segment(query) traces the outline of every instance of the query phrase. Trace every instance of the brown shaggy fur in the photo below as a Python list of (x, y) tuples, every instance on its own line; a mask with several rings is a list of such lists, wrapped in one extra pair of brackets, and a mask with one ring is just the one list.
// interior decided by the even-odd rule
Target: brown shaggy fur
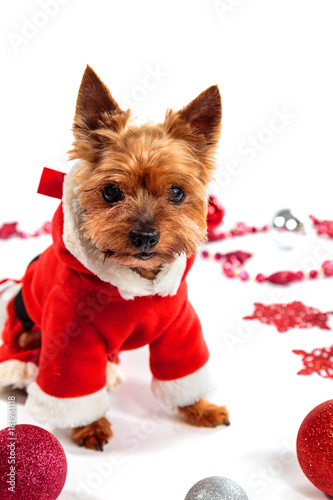
[[(75, 139), (69, 159), (81, 159), (82, 165), (76, 175), (79, 184), (78, 197), (84, 212), (82, 229), (100, 251), (100, 257), (106, 260), (111, 258), (124, 266), (129, 266), (147, 279), (154, 279), (162, 264), (171, 262), (182, 253), (189, 255), (196, 253), (197, 245), (206, 240), (207, 187), (212, 177), (215, 166), (213, 158), (219, 137), (222, 109), (218, 86), (210, 87), (179, 112), (167, 111), (164, 122), (156, 125), (148, 124), (136, 127), (130, 120), (130, 111), (121, 110), (108, 89), (88, 65), (84, 74), (78, 95), (73, 130)], [(214, 406), (202, 399), (195, 404), (179, 409), (181, 417), (190, 424), (209, 427), (229, 423), (228, 413), (225, 407)], [(112, 436), (111, 425), (105, 417), (89, 425), (73, 429), (73, 439), (78, 445), (100, 450)], [(160, 239), (148, 261), (142, 259), (129, 237), (131, 231), (145, 232), (158, 231)], [(121, 191), (121, 199), (109, 204), (103, 197), (103, 188), (111, 184)], [(184, 200), (179, 204), (173, 203), (172, 194), (175, 187), (182, 189), (185, 194)]]
[[(73, 129), (75, 138), (74, 147), (70, 152), (70, 159), (80, 159), (84, 164), (77, 174), (80, 202), (85, 211), (83, 228), (87, 237), (93, 241), (103, 256), (110, 256), (124, 266), (138, 267), (138, 261), (132, 256), (137, 252), (127, 236), (131, 230), (142, 231), (153, 229), (159, 231), (160, 237), (156, 257), (139, 263), (143, 269), (158, 268), (161, 264), (172, 261), (181, 253), (192, 254), (196, 252), (196, 246), (206, 239), (207, 186), (212, 177), (215, 166), (212, 160), (220, 133), (221, 109), (220, 95), (217, 86), (210, 87), (182, 110), (178, 112), (168, 111), (163, 124), (137, 126), (130, 124), (130, 111), (122, 111), (92, 69), (88, 67), (84, 75), (79, 92)], [(112, 183), (122, 191), (124, 200), (108, 207), (101, 194), (102, 187)], [(170, 190), (172, 186), (180, 187), (187, 193), (181, 206), (170, 203)]]

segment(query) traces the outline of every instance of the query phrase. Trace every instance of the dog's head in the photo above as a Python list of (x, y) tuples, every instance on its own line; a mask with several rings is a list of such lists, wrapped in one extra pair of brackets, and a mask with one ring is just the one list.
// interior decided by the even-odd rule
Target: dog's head
[(148, 124), (137, 127), (130, 122), (130, 112), (121, 110), (109, 91), (92, 69), (88, 66), (84, 74), (78, 95), (74, 124), (74, 147), (70, 152), (70, 159), (80, 159), (83, 165), (76, 174), (79, 200), (84, 212), (82, 229), (100, 251), (101, 258), (110, 258), (125, 266), (148, 269), (157, 269), (161, 264), (171, 262), (180, 254), (190, 255), (196, 252), (197, 245), (203, 242), (206, 236), (207, 188), (215, 167), (213, 157), (219, 139), (221, 118), (221, 97), (217, 86), (210, 87), (179, 112), (167, 111), (164, 122), (156, 125)]

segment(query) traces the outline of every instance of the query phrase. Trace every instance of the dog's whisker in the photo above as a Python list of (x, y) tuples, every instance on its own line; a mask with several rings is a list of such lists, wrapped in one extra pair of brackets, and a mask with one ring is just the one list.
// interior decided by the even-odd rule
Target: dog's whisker
[(106, 260), (113, 256), (116, 252), (115, 251), (107, 250), (105, 251), (101, 251), (101, 254), (105, 255), (103, 257), (103, 264), (104, 264)]

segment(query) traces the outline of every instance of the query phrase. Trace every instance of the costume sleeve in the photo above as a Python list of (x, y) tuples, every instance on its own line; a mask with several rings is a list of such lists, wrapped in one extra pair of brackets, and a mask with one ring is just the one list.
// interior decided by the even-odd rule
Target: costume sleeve
[(212, 385), (211, 377), (207, 365), (209, 355), (199, 320), (192, 306), (187, 299), (177, 318), (160, 337), (150, 344), (150, 365), (153, 376), (152, 385), (152, 390), (155, 396), (159, 401), (168, 406), (187, 406), (197, 401), (208, 392)]
[(31, 414), (41, 423), (53, 425), (59, 427), (74, 427), (86, 425), (104, 416), (109, 404), (106, 388), (106, 372), (107, 358), (104, 341), (91, 321), (87, 321), (87, 317), (79, 305), (75, 305), (66, 295), (64, 288), (57, 284), (49, 295), (44, 310), (41, 328), (43, 332), (40, 362), (37, 378), (28, 388), (28, 394), (27, 407)]

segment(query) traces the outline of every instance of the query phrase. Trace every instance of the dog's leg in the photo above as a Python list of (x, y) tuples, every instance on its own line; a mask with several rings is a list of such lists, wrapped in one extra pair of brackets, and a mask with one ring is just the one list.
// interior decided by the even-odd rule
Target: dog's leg
[(29, 332), (24, 332), (20, 335), (18, 339), (18, 343), (21, 348), (26, 349), (28, 350), (37, 348), (41, 346), (41, 332), (39, 331), (27, 331)]
[(103, 447), (113, 435), (110, 422), (104, 416), (98, 420), (88, 425), (81, 427), (77, 427), (72, 430), (72, 439), (77, 445), (92, 449), (103, 451)]
[(178, 407), (178, 411), (183, 420), (188, 423), (195, 426), (202, 427), (215, 427), (219, 425), (230, 425), (229, 419), (229, 415), (227, 409), (223, 406), (219, 406), (212, 404), (201, 398), (199, 401), (191, 405), (183, 407)]

